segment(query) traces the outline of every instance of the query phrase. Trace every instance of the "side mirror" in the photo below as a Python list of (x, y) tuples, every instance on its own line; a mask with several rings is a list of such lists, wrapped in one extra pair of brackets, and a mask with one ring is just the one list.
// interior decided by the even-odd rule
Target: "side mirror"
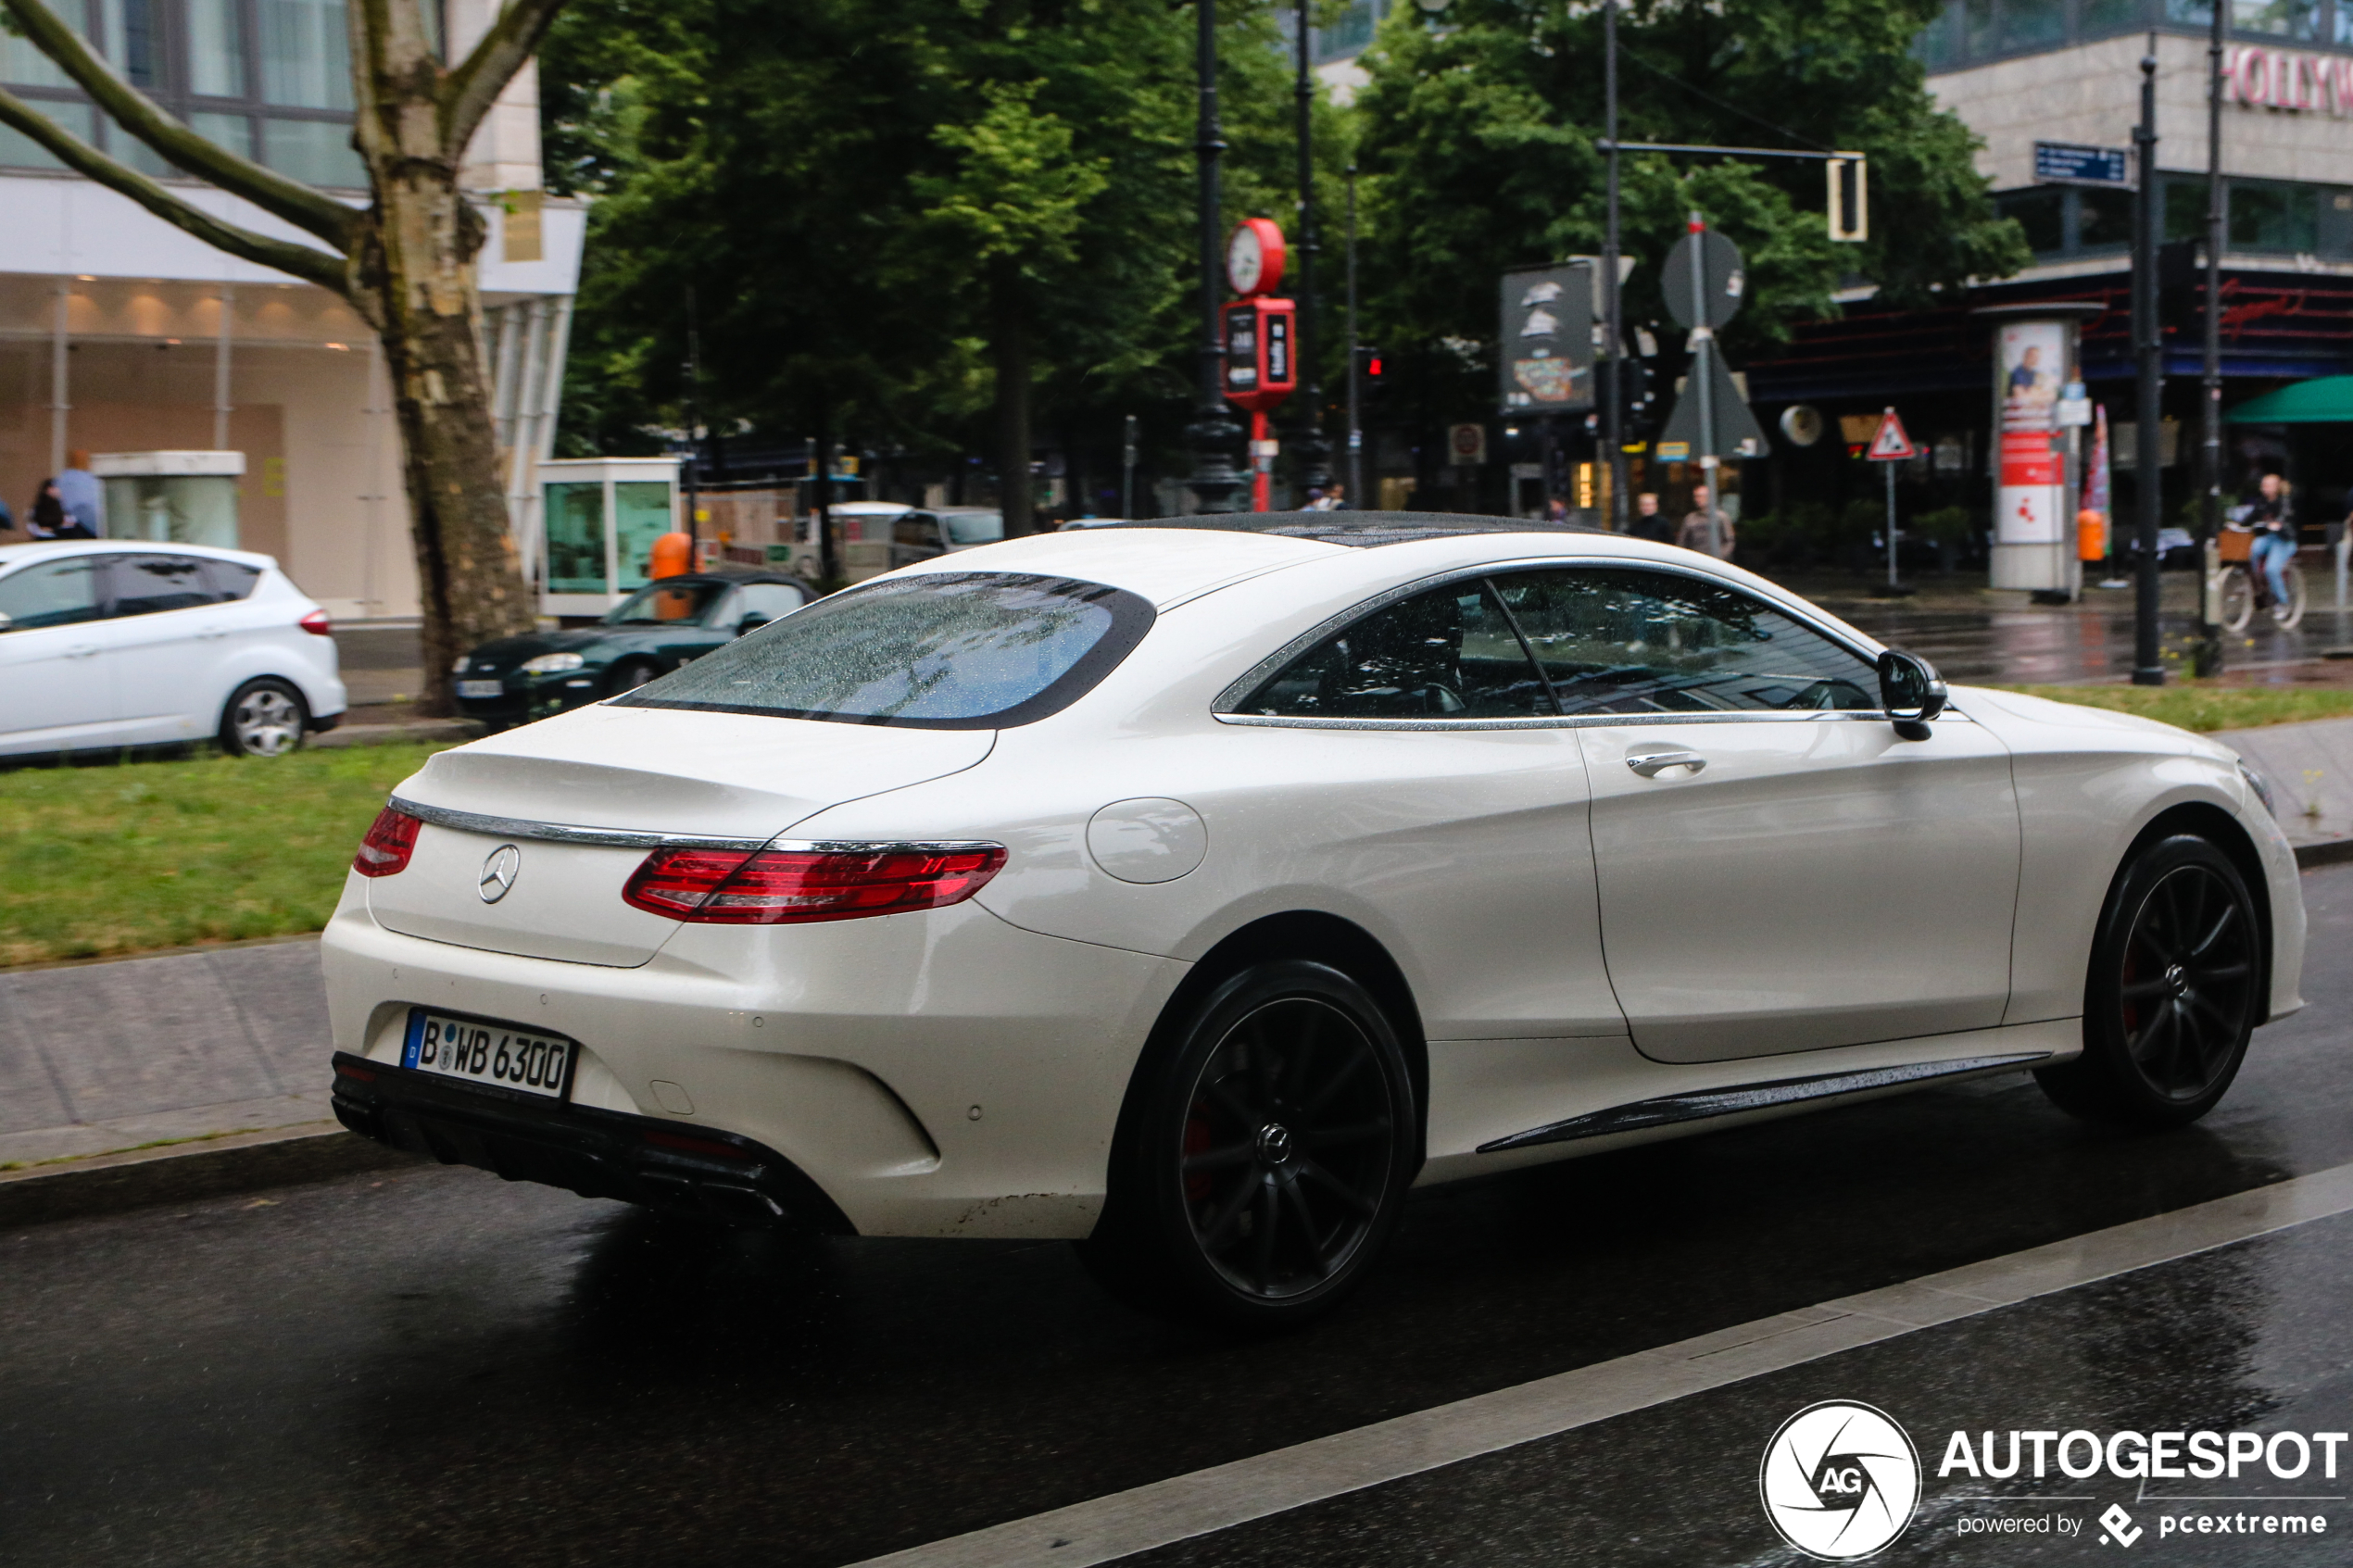
[(13, 619), (5, 612), (0, 612), (0, 633), (4, 633), (13, 629)]
[(751, 614), (744, 617), (737, 624), (735, 634), (738, 637), (749, 634), (768, 623), (768, 618), (756, 614)]
[(1883, 709), (1900, 738), (1915, 741), (1930, 739), (1929, 722), (1946, 707), (1948, 690), (1931, 665), (1919, 657), (1891, 649), (1880, 655), (1878, 672)]

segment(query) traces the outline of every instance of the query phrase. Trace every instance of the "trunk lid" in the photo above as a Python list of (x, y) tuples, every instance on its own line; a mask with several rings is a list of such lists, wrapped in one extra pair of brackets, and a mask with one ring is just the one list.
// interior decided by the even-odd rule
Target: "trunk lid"
[[(762, 842), (827, 807), (963, 771), (988, 756), (995, 732), (862, 725), (717, 713), (594, 706), (437, 755), (395, 791), (397, 799), (458, 818), (426, 822), (407, 870), (367, 884), (371, 912), (380, 924), (409, 935), (522, 956), (623, 967), (648, 962), (679, 922), (624, 904), (622, 889), (651, 847), (559, 842), (521, 831), (522, 824)], [(495, 901), (484, 897), (488, 861), (507, 844), (518, 849), (507, 888)]]

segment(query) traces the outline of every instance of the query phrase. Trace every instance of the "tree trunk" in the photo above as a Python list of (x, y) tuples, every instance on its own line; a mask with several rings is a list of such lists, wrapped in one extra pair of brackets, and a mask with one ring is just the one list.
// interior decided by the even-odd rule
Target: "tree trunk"
[(354, 137), (370, 166), (375, 201), (352, 256), (350, 295), (384, 342), (403, 448), (422, 612), (423, 674), (419, 708), (431, 716), (456, 712), (449, 674), (453, 659), (485, 642), (532, 631), (536, 617), (507, 513), (474, 263), (485, 237), (485, 223), (458, 185), (459, 155), (444, 147), (435, 115), (419, 109), (434, 102), (438, 69), (420, 28), (375, 0), (384, 14), (355, 36), (363, 98)]
[(1009, 279), (1000, 279), (992, 293), (992, 348), (996, 372), (995, 398), (1000, 502), (1007, 537), (1024, 535), (1037, 531), (1031, 478), (1031, 372), (1029, 330), (1019, 284)]

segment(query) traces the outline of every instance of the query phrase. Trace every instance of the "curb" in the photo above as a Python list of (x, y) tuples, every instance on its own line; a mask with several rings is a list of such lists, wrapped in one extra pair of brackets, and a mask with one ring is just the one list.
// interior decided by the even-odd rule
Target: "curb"
[(197, 1147), (179, 1146), (76, 1160), (66, 1165), (0, 1174), (0, 1228), (114, 1213), (165, 1203), (193, 1201), (253, 1190), (318, 1181), (366, 1171), (421, 1163), (417, 1159), (323, 1122), (212, 1139)]
[(390, 743), (446, 740), (465, 741), (480, 738), (484, 730), (478, 721), (461, 719), (421, 721), (396, 723), (348, 724), (308, 737), (307, 746), (311, 748), (331, 749)]
[(2353, 837), (2348, 839), (2320, 841), (2293, 846), (2298, 871), (2353, 860)]

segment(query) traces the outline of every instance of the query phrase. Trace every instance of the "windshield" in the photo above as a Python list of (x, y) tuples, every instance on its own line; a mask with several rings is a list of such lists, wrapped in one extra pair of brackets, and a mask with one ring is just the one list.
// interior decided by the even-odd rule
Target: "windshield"
[(1000, 541), (1004, 538), (1004, 527), (1001, 513), (994, 511), (943, 514), (941, 519), (951, 545), (963, 546)]
[(1099, 583), (1016, 573), (927, 573), (883, 581), (823, 599), (615, 701), (617, 705), (727, 711), (843, 721), (945, 728), (986, 728), (1025, 723), (1062, 709), (1093, 686), (1139, 643), (1154, 618), (1151, 605), (1137, 595)]
[(602, 617), (604, 625), (700, 623), (725, 589), (725, 583), (696, 582), (678, 583), (657, 583), (643, 589)]

